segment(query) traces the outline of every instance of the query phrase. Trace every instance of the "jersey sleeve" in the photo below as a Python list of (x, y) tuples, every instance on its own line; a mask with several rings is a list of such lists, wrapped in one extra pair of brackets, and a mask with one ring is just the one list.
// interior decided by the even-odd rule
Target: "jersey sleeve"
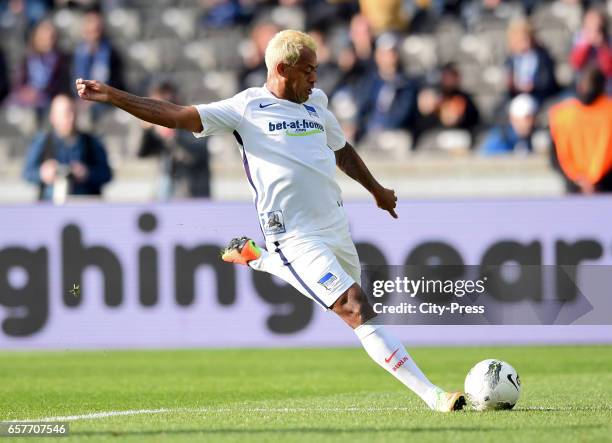
[(199, 133), (193, 133), (195, 137), (202, 137), (221, 134), (230, 133), (234, 131), (241, 121), (244, 113), (245, 103), (244, 93), (240, 93), (228, 99), (215, 102), (208, 104), (202, 104), (194, 106), (199, 113), (203, 127), (203, 131)]
[(334, 151), (344, 148), (347, 142), (341, 127), (335, 116), (325, 107), (323, 110), (325, 117), (325, 127), (327, 139), (327, 143), (328, 147)]
[(322, 110), (323, 114), (328, 147), (334, 151), (341, 149), (346, 145), (346, 139), (339, 123), (333, 113), (327, 109), (328, 103), (328, 97), (322, 90), (315, 88), (310, 98), (310, 100)]

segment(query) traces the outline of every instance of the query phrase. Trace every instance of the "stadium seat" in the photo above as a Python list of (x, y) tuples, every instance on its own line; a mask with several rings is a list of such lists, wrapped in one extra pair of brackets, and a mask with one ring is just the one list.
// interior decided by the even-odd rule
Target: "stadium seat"
[(120, 8), (112, 9), (107, 16), (107, 24), (109, 33), (113, 37), (122, 39), (128, 41), (132, 41), (141, 37), (141, 20), (139, 12), (133, 9)]
[(379, 132), (366, 135), (365, 139), (360, 143), (359, 148), (366, 155), (375, 155), (377, 159), (398, 160), (404, 160), (410, 155), (412, 148), (412, 137), (407, 131), (399, 130), (385, 130)]
[(438, 64), (436, 41), (433, 36), (422, 34), (424, 35), (411, 35), (406, 38), (401, 45), (401, 52), (404, 57), (407, 72), (411, 74), (421, 74), (435, 68)]
[(173, 30), (176, 36), (178, 36), (181, 40), (186, 41), (193, 39), (195, 36), (195, 29), (197, 25), (197, 21), (198, 11), (194, 9), (180, 8), (169, 8), (164, 11), (161, 18), (164, 25)]

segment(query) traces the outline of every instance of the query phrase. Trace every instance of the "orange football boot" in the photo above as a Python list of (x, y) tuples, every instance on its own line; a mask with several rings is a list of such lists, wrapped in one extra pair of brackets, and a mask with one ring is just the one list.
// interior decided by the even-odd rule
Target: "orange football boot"
[(222, 250), (222, 260), (226, 262), (247, 265), (247, 263), (260, 257), (262, 253), (261, 249), (256, 245), (254, 241), (245, 236), (232, 239), (224, 250)]

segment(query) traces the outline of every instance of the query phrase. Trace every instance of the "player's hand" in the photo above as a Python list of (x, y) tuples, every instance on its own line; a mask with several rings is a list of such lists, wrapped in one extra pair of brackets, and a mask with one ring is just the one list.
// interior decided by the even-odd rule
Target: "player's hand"
[(56, 176), (57, 170), (57, 161), (53, 159), (48, 159), (43, 162), (40, 166), (39, 170), (41, 181), (46, 184), (49, 185), (53, 184)]
[(169, 128), (163, 126), (155, 125), (154, 128), (155, 132), (161, 137), (165, 139), (172, 139), (175, 135), (176, 132), (175, 129)]
[(588, 181), (584, 179), (580, 179), (576, 181), (577, 186), (580, 188), (580, 192), (585, 195), (591, 195), (595, 193), (595, 188), (593, 184)]
[(84, 182), (87, 178), (89, 175), (89, 171), (87, 167), (83, 163), (79, 162), (72, 162), (70, 166), (70, 169), (73, 176), (77, 182)]
[(374, 193), (374, 197), (376, 201), (378, 207), (389, 212), (391, 216), (397, 219), (399, 217), (395, 211), (397, 201), (397, 197), (395, 194), (394, 190), (381, 187), (378, 191)]
[(104, 83), (94, 80), (85, 80), (80, 78), (76, 80), (76, 86), (79, 97), (85, 100), (99, 102), (109, 102), (109, 95), (110, 87)]

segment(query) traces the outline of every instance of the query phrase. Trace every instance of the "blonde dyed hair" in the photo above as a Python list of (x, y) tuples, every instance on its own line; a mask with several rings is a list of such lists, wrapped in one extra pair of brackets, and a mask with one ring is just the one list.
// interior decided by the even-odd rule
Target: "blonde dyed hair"
[(309, 48), (316, 53), (317, 46), (312, 37), (305, 33), (295, 30), (284, 30), (276, 34), (269, 42), (266, 48), (265, 55), (265, 62), (268, 72), (273, 72), (279, 63), (284, 63), (291, 66), (295, 65), (299, 59), (300, 55), (300, 51), (304, 48)]

